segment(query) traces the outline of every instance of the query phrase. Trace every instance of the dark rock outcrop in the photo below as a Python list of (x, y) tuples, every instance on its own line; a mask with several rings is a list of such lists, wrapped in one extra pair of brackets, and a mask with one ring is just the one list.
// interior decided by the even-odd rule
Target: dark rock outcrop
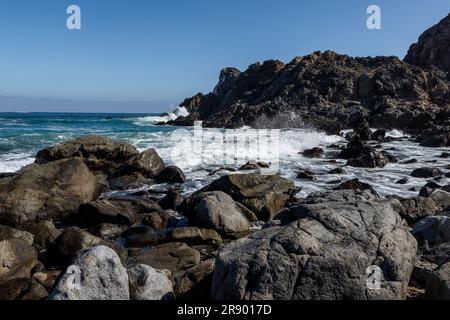
[(446, 72), (450, 72), (450, 14), (438, 23), (424, 32), (420, 37), (417, 43), (413, 44), (410, 48), (405, 58), (406, 62), (422, 67), (436, 67)]

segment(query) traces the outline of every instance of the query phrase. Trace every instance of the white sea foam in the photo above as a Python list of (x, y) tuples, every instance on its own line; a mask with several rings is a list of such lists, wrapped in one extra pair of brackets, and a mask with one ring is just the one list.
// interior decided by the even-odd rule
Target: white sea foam
[(185, 107), (177, 107), (174, 111), (170, 112), (163, 116), (152, 116), (140, 117), (136, 119), (134, 119), (134, 124), (142, 126), (145, 125), (151, 125), (160, 122), (166, 122), (177, 119), (180, 116), (187, 116), (190, 114), (189, 113)]

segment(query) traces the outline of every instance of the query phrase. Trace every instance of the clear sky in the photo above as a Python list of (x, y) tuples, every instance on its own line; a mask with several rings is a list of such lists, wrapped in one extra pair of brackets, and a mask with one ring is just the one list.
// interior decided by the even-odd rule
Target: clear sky
[[(308, 54), (316, 50), (333, 50), (355, 56), (396, 55), (403, 58), (410, 44), (414, 42), (423, 31), (447, 15), (450, 10), (450, 0), (245, 0), (51, 0), (0, 0), (0, 95), (19, 97), (44, 97), (48, 98), (140, 102), (128, 104), (127, 110), (115, 105), (114, 111), (161, 111), (162, 106), (179, 103), (182, 99), (198, 92), (210, 92), (216, 83), (220, 69), (228, 65), (244, 69), (253, 62), (274, 59), (290, 61), (294, 56)], [(82, 13), (82, 29), (70, 31), (66, 28), (66, 8), (72, 4), (79, 5)], [(367, 8), (371, 3), (381, 6), (382, 30), (370, 30), (366, 28)], [(46, 109), (42, 105), (36, 106), (29, 103), (30, 111)], [(2, 103), (0, 98), (0, 111), (11, 111)], [(149, 108), (142, 107), (142, 102), (148, 102)]]

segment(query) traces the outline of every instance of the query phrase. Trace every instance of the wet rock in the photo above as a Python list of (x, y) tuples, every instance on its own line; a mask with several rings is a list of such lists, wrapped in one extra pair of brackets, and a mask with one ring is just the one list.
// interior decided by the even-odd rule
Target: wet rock
[(445, 158), (450, 158), (450, 153), (448, 152), (444, 152), (438, 157), (440, 158), (447, 159)]
[(256, 170), (265, 168), (269, 168), (270, 166), (268, 163), (260, 161), (248, 161), (247, 163), (242, 166), (237, 170), (241, 171), (252, 170)]
[(0, 220), (16, 226), (35, 220), (39, 217), (41, 219), (47, 218), (64, 219), (77, 212), (78, 208), (81, 204), (94, 200), (98, 195), (98, 186), (96, 177), (92, 174), (80, 158), (72, 158), (52, 162), (41, 166), (35, 165), (26, 167), (11, 179), (0, 180)]
[(141, 174), (147, 178), (153, 178), (157, 176), (164, 169), (165, 165), (163, 161), (158, 154), (154, 149), (150, 149), (143, 152), (129, 160), (115, 171), (113, 174), (113, 177), (117, 177), (126, 176), (137, 172)]
[(167, 235), (165, 230), (161, 230), (155, 229), (145, 226), (138, 226), (127, 229), (122, 235), (123, 240), (124, 239), (126, 247), (147, 247), (156, 245), (160, 243), (165, 239), (166, 239)]
[(363, 182), (359, 181), (359, 179), (351, 179), (353, 180), (349, 180), (342, 183), (333, 190), (369, 190), (372, 194), (377, 195), (377, 193), (371, 185)]
[[(213, 277), (212, 292), (212, 299), (253, 300), (269, 299), (282, 300), (289, 300), (390, 299), (405, 299), (417, 249), (416, 240), (402, 227), (401, 219), (394, 211), (389, 200), (361, 200), (360, 196), (346, 199), (342, 195), (351, 191), (318, 192), (318, 198), (310, 197), (311, 204), (303, 204), (291, 208), (292, 216), (298, 219), (279, 226), (266, 228), (255, 233), (248, 237), (228, 244), (219, 252)], [(382, 273), (381, 290), (373, 290), (367, 289), (366, 269), (373, 264), (380, 266)]]
[(442, 186), (434, 182), (428, 182), (425, 186), (420, 189), (420, 193), (419, 196), (424, 197), (430, 197), (431, 193), (435, 190), (437, 189), (442, 190), (448, 192), (450, 192), (450, 185)]
[(29, 278), (31, 277), (30, 273), (37, 261), (37, 253), (35, 249), (22, 239), (13, 238), (1, 241), (0, 242), (0, 284), (1, 284), (12, 279), (25, 278)]
[(78, 157), (82, 159), (91, 171), (96, 172), (101, 172), (110, 175), (113, 171), (133, 157), (138, 156), (138, 151), (132, 146), (126, 143), (114, 141), (108, 138), (99, 136), (87, 136), (47, 148), (38, 152), (36, 156), (36, 164), (44, 164), (52, 161), (69, 158)]
[(200, 263), (200, 253), (196, 250), (183, 243), (173, 242), (157, 245), (151, 249), (144, 251), (137, 255), (135, 259), (136, 263), (149, 265), (156, 269), (165, 270), (165, 269), (169, 270), (174, 274), (179, 271), (188, 269)]
[(446, 147), (450, 146), (450, 126), (435, 126), (435, 127), (427, 129), (423, 131), (418, 139), (421, 146), (430, 147)]
[(382, 152), (378, 152), (372, 151), (358, 158), (353, 159), (349, 159), (347, 163), (348, 166), (356, 167), (373, 168), (378, 168), (376, 167), (382, 168), (386, 166), (388, 164), (392, 162), (396, 162), (395, 158), (386, 154), (386, 153)]
[(179, 168), (175, 166), (166, 166), (155, 178), (157, 181), (167, 183), (182, 183), (186, 182), (186, 177), (182, 170)]
[(414, 159), (410, 159), (402, 162), (401, 164), (410, 164), (417, 163), (418, 161), (417, 159), (413, 158)]
[(440, 175), (443, 173), (438, 168), (426, 167), (422, 167), (424, 168), (419, 168), (414, 170), (411, 174), (412, 177), (422, 178), (426, 178), (435, 177)]
[(202, 261), (199, 265), (195, 266), (183, 273), (176, 275), (174, 281), (174, 291), (178, 299), (184, 299), (182, 300), (191, 299), (209, 299), (209, 297), (211, 290), (212, 275), (214, 271), (215, 263), (215, 259), (207, 259), (209, 260)]
[[(49, 300), (129, 300), (130, 298), (128, 275), (119, 258), (115, 251), (105, 246), (98, 246), (82, 252), (77, 257), (73, 263), (73, 267), (69, 267), (64, 275), (58, 281), (49, 297)], [(80, 278), (81, 282), (79, 288), (73, 287), (74, 271), (80, 271)]]
[(173, 289), (171, 281), (168, 278), (166, 274), (147, 265), (139, 264), (127, 270), (128, 271), (130, 286), (129, 284), (131, 300), (167, 300), (173, 298)]
[(170, 220), (176, 216), (176, 212), (170, 213), (172, 212), (164, 210), (161, 210), (147, 214), (144, 218), (143, 216), (142, 222), (143, 224), (155, 229), (166, 229), (168, 226)]
[(323, 157), (324, 153), (324, 151), (323, 149), (318, 147), (313, 147), (315, 148), (304, 150), (302, 153), (303, 156), (309, 158), (318, 158)]
[(189, 218), (192, 225), (203, 228), (213, 229), (224, 235), (236, 233), (244, 233), (250, 231), (250, 224), (249, 222), (231, 196), (221, 191), (212, 191), (210, 192), (205, 192), (194, 195), (189, 201)]
[(310, 180), (312, 181), (316, 179), (315, 178), (312, 172), (308, 170), (306, 170), (299, 172), (297, 175), (297, 179)]
[(275, 175), (241, 174), (232, 174), (220, 178), (198, 192), (213, 191), (221, 191), (230, 195), (235, 201), (239, 202), (257, 215), (260, 220), (267, 221), (283, 207), (295, 194), (298, 190), (295, 188), (294, 183), (290, 181)]
[(105, 223), (124, 225), (131, 225), (137, 222), (137, 217), (130, 202), (109, 200), (97, 200), (97, 201), (86, 203), (81, 205), (78, 211), (78, 216), (82, 222), (88, 225), (93, 225)]

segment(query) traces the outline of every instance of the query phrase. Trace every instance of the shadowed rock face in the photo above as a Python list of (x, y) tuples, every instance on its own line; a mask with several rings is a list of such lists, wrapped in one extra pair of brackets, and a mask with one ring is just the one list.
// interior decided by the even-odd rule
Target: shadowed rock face
[(223, 69), (219, 83), (214, 91), (206, 95), (200, 94), (186, 100), (180, 105), (187, 108), (192, 114), (188, 117), (181, 117), (171, 123), (182, 125), (192, 124), (195, 119), (204, 120), (204, 127), (239, 127), (243, 125), (250, 125), (256, 127), (286, 127), (313, 126), (330, 131), (335, 131), (343, 127), (351, 127), (362, 118), (367, 117), (373, 125), (382, 127), (413, 128), (423, 128), (436, 119), (443, 119), (437, 116), (450, 104), (450, 86), (443, 72), (436, 70), (424, 70), (393, 57), (355, 58), (329, 51), (323, 53), (316, 52), (307, 56), (297, 57), (287, 64), (274, 60), (253, 64), (244, 73), (232, 68)]
[(446, 72), (450, 72), (450, 14), (437, 24), (425, 31), (420, 37), (417, 43), (413, 44), (410, 48), (405, 58), (406, 62), (422, 67), (429, 67), (434, 66)]

